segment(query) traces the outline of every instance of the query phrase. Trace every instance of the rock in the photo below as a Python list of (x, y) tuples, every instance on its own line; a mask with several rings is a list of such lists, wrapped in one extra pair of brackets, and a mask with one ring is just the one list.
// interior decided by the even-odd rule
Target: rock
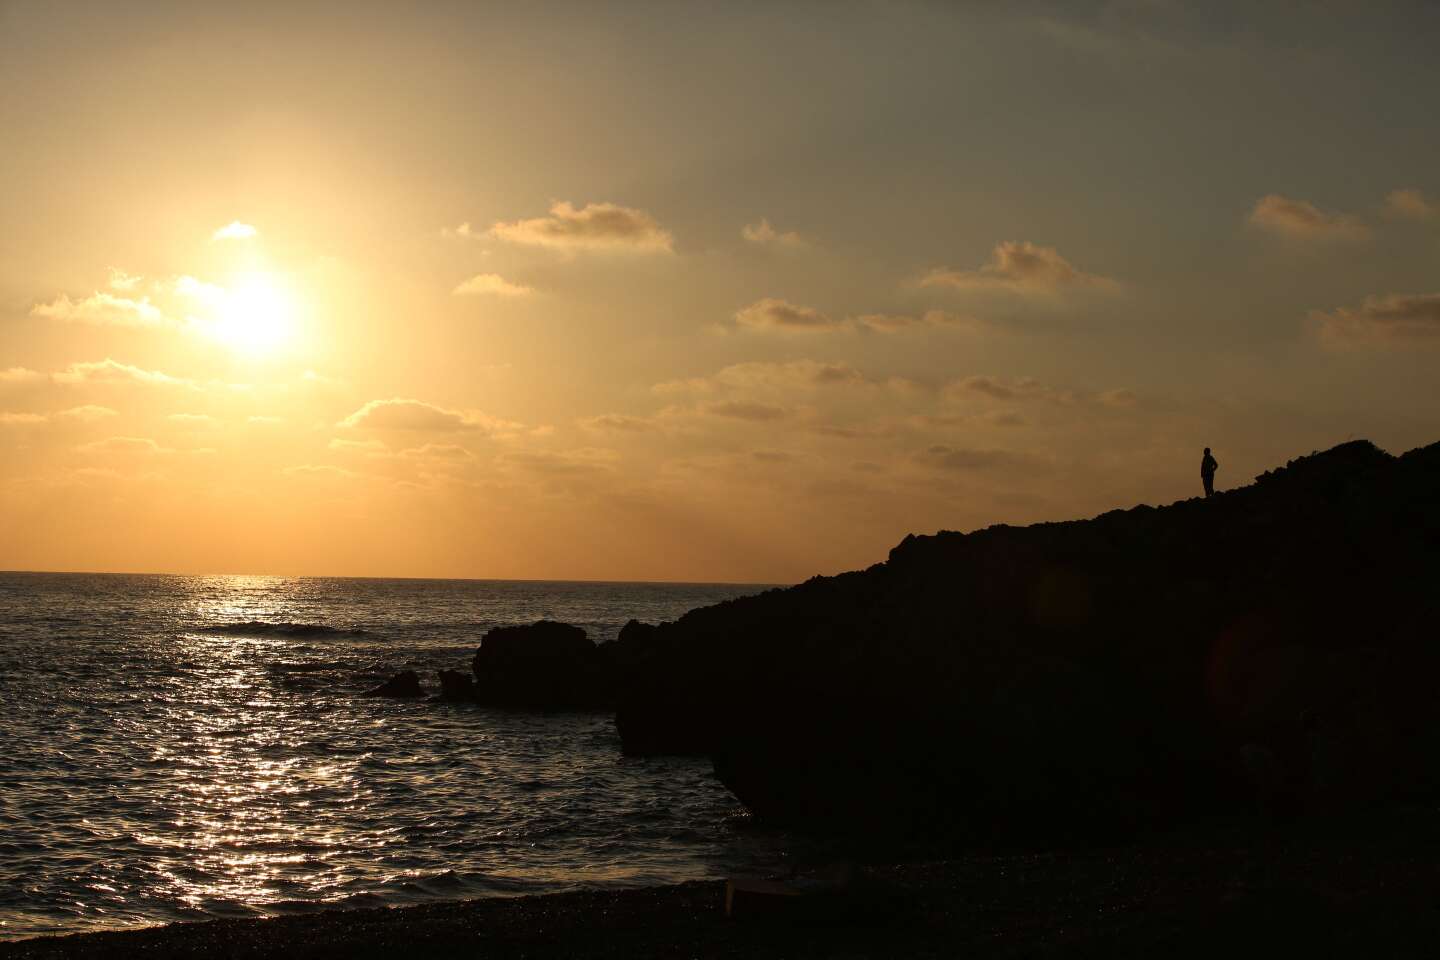
[(472, 701), (476, 699), (476, 690), (474, 681), (472, 677), (458, 671), (446, 670), (439, 670), (440, 698), (447, 701)]
[(485, 636), (473, 660), (476, 697), (483, 704), (508, 708), (553, 710), (589, 710), (612, 709), (615, 700), (613, 674), (608, 661), (580, 627), (544, 620), (531, 625), (492, 628)]
[(1440, 619), (1440, 443), (1395, 458), (1361, 440), (1297, 460), (1218, 497), (1108, 513), (1090, 520), (906, 537), (881, 565), (692, 611), (674, 623), (638, 630), (616, 719), (627, 752), (707, 752), (721, 780), (761, 819), (800, 827), (1038, 843), (1097, 839), (1265, 806), (1301, 811), (1440, 797), (1440, 704), (1424, 688), (1440, 671), (1434, 631)]
[(396, 675), (384, 683), (361, 695), (369, 697), (398, 697), (403, 698), (424, 696), (424, 692), (418, 674), (412, 670), (406, 670)]

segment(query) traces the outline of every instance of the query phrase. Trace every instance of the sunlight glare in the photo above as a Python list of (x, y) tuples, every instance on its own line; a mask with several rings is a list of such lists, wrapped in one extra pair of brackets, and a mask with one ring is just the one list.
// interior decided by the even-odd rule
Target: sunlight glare
[(241, 276), (227, 291), (215, 314), (211, 335), (234, 350), (251, 355), (264, 355), (274, 353), (288, 342), (294, 334), (295, 311), (292, 296), (272, 274), (253, 272)]

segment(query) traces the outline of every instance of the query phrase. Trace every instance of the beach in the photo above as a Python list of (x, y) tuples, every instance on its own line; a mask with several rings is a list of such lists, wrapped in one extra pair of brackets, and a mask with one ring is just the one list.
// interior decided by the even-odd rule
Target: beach
[(1233, 954), (1409, 956), (1428, 953), (1440, 926), (1434, 893), (1440, 873), (1440, 832), (1433, 809), (1411, 808), (1367, 821), (1318, 819), (1282, 826), (1226, 825), (1104, 849), (1039, 853), (998, 853), (937, 862), (864, 867), (849, 886), (724, 916), (725, 882), (707, 881), (620, 891), (589, 891), (347, 911), (258, 920), (227, 920), (12, 942), (0, 946), (2, 957), (295, 957), (412, 955), (547, 958), (703, 957), (1198, 956)]

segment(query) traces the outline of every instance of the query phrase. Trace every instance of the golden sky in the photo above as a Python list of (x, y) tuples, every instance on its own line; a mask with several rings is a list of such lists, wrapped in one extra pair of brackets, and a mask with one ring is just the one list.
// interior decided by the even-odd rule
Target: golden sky
[(907, 533), (1061, 519), (1195, 495), (1201, 447), (1214, 447), (1222, 489), (1294, 456), (1360, 435), (1396, 452), (1440, 438), (1440, 75), (1431, 45), (1440, 16), (1429, 4), (1310, 5), (957, 3), (103, 4), (0, 2), (0, 569), (785, 582), (875, 563)]

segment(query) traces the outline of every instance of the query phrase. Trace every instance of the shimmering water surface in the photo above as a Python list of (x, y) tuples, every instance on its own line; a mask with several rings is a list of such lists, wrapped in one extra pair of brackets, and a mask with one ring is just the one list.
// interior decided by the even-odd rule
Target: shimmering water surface
[(693, 879), (778, 861), (784, 841), (752, 830), (703, 760), (623, 758), (610, 715), (504, 713), (466, 705), (359, 698), (355, 694), (405, 668), (417, 669), (429, 687), (441, 667), (466, 669), (481, 636), (491, 626), (550, 618), (582, 625), (597, 641), (613, 638), (628, 618), (656, 621), (759, 588), (683, 585), (25, 574), (0, 574), (0, 939), (224, 916), (268, 915), (604, 885), (631, 885)]

